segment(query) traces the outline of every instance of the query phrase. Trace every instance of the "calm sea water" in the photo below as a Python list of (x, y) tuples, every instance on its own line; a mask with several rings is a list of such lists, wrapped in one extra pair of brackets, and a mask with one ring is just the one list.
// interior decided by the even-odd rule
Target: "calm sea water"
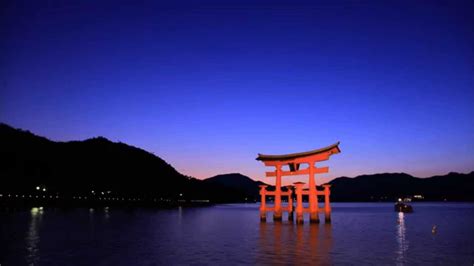
[[(412, 265), (416, 264), (433, 265), (474, 265), (474, 203), (413, 203), (415, 212), (410, 214), (395, 213), (392, 204), (382, 203), (333, 203), (332, 224), (311, 225), (307, 223), (300, 226), (288, 222), (272, 223), (270, 215), (267, 223), (260, 223), (257, 204), (220, 205), (200, 208), (179, 208), (170, 210), (137, 209), (131, 210), (106, 208), (94, 209), (71, 209), (67, 210), (39, 208), (21, 211), (0, 211), (0, 265), (168, 265), (173, 264), (188, 265), (279, 264), (303, 264), (324, 265), (335, 264)], [(436, 233), (432, 233), (433, 224), (437, 226)]]

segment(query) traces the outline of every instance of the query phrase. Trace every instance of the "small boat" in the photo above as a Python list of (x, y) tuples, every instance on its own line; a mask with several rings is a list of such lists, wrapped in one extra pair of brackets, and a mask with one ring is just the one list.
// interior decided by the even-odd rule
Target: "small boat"
[(413, 212), (413, 210), (412, 206), (406, 203), (406, 201), (402, 201), (400, 198), (399, 201), (395, 203), (395, 204), (394, 208), (396, 212), (400, 212), (409, 213)]

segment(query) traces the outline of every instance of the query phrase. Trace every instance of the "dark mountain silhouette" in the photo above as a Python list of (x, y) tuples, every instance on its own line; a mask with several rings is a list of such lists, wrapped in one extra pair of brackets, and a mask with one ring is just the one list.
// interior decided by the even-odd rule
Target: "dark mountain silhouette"
[[(92, 191), (96, 193), (105, 192), (113, 196), (137, 196), (147, 199), (162, 199), (171, 201), (205, 199), (211, 202), (235, 202), (259, 200), (259, 186), (262, 182), (253, 180), (246, 176), (236, 173), (220, 175), (202, 180), (183, 175), (161, 158), (141, 149), (122, 143), (112, 142), (102, 136), (83, 141), (55, 142), (23, 130), (15, 129), (5, 124), (0, 124), (0, 193), (35, 193), (38, 186), (47, 188), (48, 194), (68, 196), (75, 195), (91, 195)], [(421, 195), (427, 200), (465, 200), (474, 201), (474, 172), (466, 174), (451, 173), (447, 175), (428, 178), (418, 178), (402, 173), (388, 173), (358, 176), (353, 178), (341, 177), (331, 181), (331, 201), (392, 201), (405, 196)], [(269, 190), (275, 189), (270, 185)]]
[(230, 189), (243, 192), (249, 198), (254, 198), (259, 199), (259, 189), (260, 191), (259, 185), (264, 184), (263, 182), (259, 181), (255, 181), (252, 179), (239, 173), (230, 173), (228, 174), (223, 174), (219, 175), (203, 180), (205, 183), (217, 185)]
[(452, 173), (442, 176), (435, 176), (428, 178), (417, 178), (404, 173), (387, 173), (368, 175), (363, 175), (353, 178), (343, 177), (337, 178), (328, 183), (332, 184), (331, 191), (331, 198), (336, 201), (392, 201), (400, 197), (419, 195), (423, 196), (425, 200), (433, 200), (466, 201), (474, 201), (474, 172), (466, 174), (456, 173)]
[[(90, 139), (84, 141), (54, 142), (42, 137), (37, 136), (27, 131), (16, 130), (6, 125), (0, 125), (0, 143), (2, 147), (1, 156), (5, 163), (1, 169), (2, 183), (2, 188), (17, 190), (27, 190), (31, 189), (31, 185), (36, 186), (42, 184), (52, 190), (71, 191), (94, 190), (140, 192), (160, 192), (165, 193), (170, 192), (168, 186), (184, 186), (191, 178), (181, 175), (174, 168), (158, 157), (138, 148), (121, 143), (114, 143), (102, 137)], [(28, 183), (30, 187), (25, 187)]]
[(59, 193), (63, 195), (90, 195), (92, 191), (96, 193), (110, 191), (109, 195), (135, 195), (147, 198), (186, 199), (208, 199), (214, 202), (227, 202), (240, 201), (249, 196), (244, 192), (214, 184), (209, 184), (200, 180), (181, 174), (169, 164), (157, 156), (138, 148), (122, 143), (114, 143), (103, 137), (94, 138), (83, 141), (55, 142), (23, 130), (15, 129), (5, 124), (0, 124), (0, 159), (2, 163), (0, 167), (0, 192), (34, 192), (37, 186), (46, 187), (49, 193)]
[[(415, 195), (423, 196), (423, 200), (438, 201), (446, 200), (453, 201), (474, 201), (474, 172), (466, 174), (452, 173), (442, 176), (435, 176), (428, 178), (420, 178), (414, 177), (405, 173), (385, 173), (369, 175), (363, 175), (352, 178), (346, 177), (340, 177), (331, 181), (331, 201), (394, 201), (401, 197), (412, 197)], [(217, 184), (237, 191), (241, 191), (250, 197), (259, 199), (259, 185), (264, 184), (263, 182), (253, 180), (248, 177), (238, 173), (227, 174), (219, 175), (203, 180), (207, 183)], [(267, 190), (274, 190), (274, 186), (269, 186)]]

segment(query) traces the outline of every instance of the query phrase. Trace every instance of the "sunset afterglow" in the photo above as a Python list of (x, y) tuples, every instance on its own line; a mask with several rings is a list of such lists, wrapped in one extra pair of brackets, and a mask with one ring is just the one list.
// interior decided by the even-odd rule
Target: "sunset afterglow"
[[(384, 172), (404, 172), (423, 177), (455, 171), (470, 172), (474, 163), (474, 84), (472, 72), (473, 44), (472, 3), (440, 2), (353, 2), (349, 4), (302, 3), (288, 8), (283, 4), (269, 7), (263, 4), (241, 3), (238, 8), (217, 2), (213, 4), (176, 6), (162, 4), (109, 6), (106, 2), (98, 5), (80, 1), (73, 4), (60, 2), (40, 6), (10, 2), (4, 9), (2, 20), (7, 25), (2, 44), (2, 81), (0, 95), (0, 120), (58, 141), (80, 140), (98, 136), (140, 147), (161, 157), (182, 173), (202, 179), (222, 173), (238, 172), (263, 181), (265, 169), (255, 160), (258, 153), (283, 154), (314, 149), (339, 141), (343, 153), (326, 165), (331, 169), (322, 180), (326, 181), (335, 177)], [(283, 184), (301, 180), (290, 176)]]

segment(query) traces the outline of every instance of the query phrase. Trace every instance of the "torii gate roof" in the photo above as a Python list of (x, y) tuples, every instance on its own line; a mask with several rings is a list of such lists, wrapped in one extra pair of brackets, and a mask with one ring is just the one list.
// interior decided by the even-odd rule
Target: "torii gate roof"
[(336, 143), (326, 147), (309, 151), (304, 152), (287, 154), (279, 155), (267, 155), (261, 154), (259, 153), (257, 158), (256, 159), (256, 160), (263, 161), (280, 161), (289, 160), (306, 157), (318, 154), (329, 152), (332, 154), (340, 153), (341, 152), (338, 146), (341, 143), (339, 142)]

